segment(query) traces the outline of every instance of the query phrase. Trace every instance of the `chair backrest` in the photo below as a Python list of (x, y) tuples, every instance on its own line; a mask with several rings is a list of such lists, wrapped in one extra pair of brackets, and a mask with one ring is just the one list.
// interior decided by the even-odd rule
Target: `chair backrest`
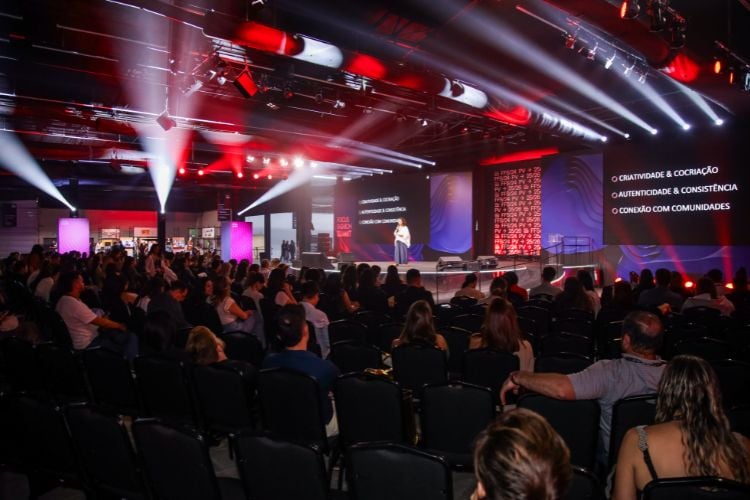
[(44, 389), (56, 398), (63, 401), (68, 400), (83, 401), (89, 398), (89, 390), (84, 370), (79, 356), (72, 349), (50, 342), (36, 345), (37, 369)]
[(39, 309), (39, 319), (42, 336), (45, 339), (72, 348), (73, 346), (71, 337), (66, 324), (60, 315), (53, 309), (49, 306), (45, 305)]
[(183, 361), (152, 356), (143, 356), (134, 359), (134, 365), (138, 387), (144, 407), (145, 412), (150, 416), (157, 417), (169, 422), (189, 423), (198, 426), (200, 421), (196, 409), (195, 400), (189, 378), (188, 366)]
[(371, 339), (373, 344), (374, 345), (384, 352), (391, 352), (393, 340), (399, 337), (403, 329), (403, 323), (399, 322), (390, 322), (378, 325), (376, 329), (372, 329), (368, 330), (368, 335)]
[(474, 305), (478, 302), (476, 298), (465, 296), (455, 296), (450, 299), (450, 304), (454, 306), (458, 307), (468, 312), (469, 308)]
[(593, 319), (569, 318), (563, 318), (555, 322), (555, 330), (558, 332), (565, 332), (578, 334), (592, 339), (594, 333), (593, 328)]
[(149, 498), (145, 482), (124, 422), (117, 416), (104, 413), (87, 405), (78, 404), (67, 407), (65, 414), (81, 464), (86, 471), (92, 487), (96, 490), (117, 498), (140, 499)]
[(119, 353), (100, 347), (83, 350), (81, 355), (83, 363), (91, 389), (93, 399), (98, 406), (116, 411), (123, 414), (134, 415), (141, 412), (141, 407), (138, 397), (135, 381), (132, 374), (129, 361)]
[(589, 357), (574, 353), (561, 352), (561, 353), (540, 356), (535, 360), (534, 371), (538, 373), (556, 373), (569, 374), (576, 373), (583, 370), (592, 364), (593, 360)]
[(342, 373), (361, 372), (368, 368), (380, 368), (382, 364), (382, 359), (381, 354), (377, 347), (368, 344), (364, 344), (354, 340), (335, 342), (331, 347), (330, 361), (337, 366)]
[(605, 500), (606, 496), (602, 485), (598, 478), (593, 473), (586, 469), (578, 466), (573, 466), (573, 476), (566, 492), (562, 498), (565, 500)]
[(560, 321), (567, 319), (574, 319), (586, 321), (594, 321), (594, 315), (592, 311), (582, 309), (574, 308), (568, 308), (558, 313), (557, 320)]
[(262, 369), (258, 375), (258, 395), (260, 403), (262, 421), (264, 428), (280, 438), (296, 442), (318, 445), (322, 450), (327, 451), (327, 443), (318, 383), (316, 379), (306, 374), (285, 368)]
[(510, 373), (519, 369), (519, 358), (511, 353), (507, 353), (488, 348), (474, 349), (466, 351), (464, 355), (464, 362), (462, 376), (462, 380), (469, 383), (489, 388), (495, 398), (497, 397), (501, 385)]
[(367, 331), (365, 325), (357, 321), (342, 319), (330, 323), (328, 329), (330, 343), (333, 344), (337, 342), (349, 340), (354, 340), (362, 343), (366, 343)]
[(571, 463), (590, 469), (594, 468), (599, 429), (600, 411), (599, 404), (593, 400), (583, 400), (573, 401), (559, 400), (536, 394), (525, 394), (519, 398), (517, 406), (529, 409), (536, 412), (545, 417), (567, 444), (571, 452)]
[(449, 371), (452, 373), (460, 373), (463, 365), (463, 354), (469, 347), (471, 332), (459, 327), (452, 326), (442, 328), (438, 331), (445, 339), (448, 346), (448, 350), (450, 354), (448, 361)]
[(473, 468), (472, 450), (475, 438), (495, 417), (495, 404), (493, 395), (488, 388), (459, 382), (454, 382), (443, 385), (431, 385), (424, 388), (422, 399), (422, 415), (421, 420), (422, 446), (432, 452), (444, 456), (453, 467)]
[(334, 392), (339, 430), (339, 439), (343, 448), (356, 443), (377, 441), (406, 442), (405, 418), (410, 418), (411, 414), (406, 415), (402, 390), (399, 385), (385, 378), (366, 374), (352, 373), (338, 377), (334, 386)]
[(32, 391), (39, 388), (40, 380), (39, 374), (36, 368), (36, 359), (33, 344), (29, 341), (13, 336), (3, 339), (0, 343), (0, 350), (2, 353), (5, 377), (10, 384), (13, 390), (24, 391)]
[(393, 349), (392, 356), (394, 378), (402, 387), (412, 390), (418, 398), (421, 393), (422, 387), (426, 384), (439, 384), (447, 381), (448, 367), (446, 353), (437, 347), (414, 344), (403, 344)]
[(255, 397), (255, 380), (258, 373), (253, 366), (242, 362), (225, 362), (206, 366), (194, 366), (193, 371), (193, 381), (198, 403), (203, 421), (209, 430), (219, 433), (226, 433), (239, 430), (253, 425), (255, 421), (253, 413), (253, 404)]
[(262, 364), (264, 356), (263, 346), (257, 338), (244, 332), (230, 332), (220, 334), (219, 338), (225, 342), (225, 353), (229, 359), (243, 361), (249, 363), (255, 367), (260, 368)]
[(593, 357), (594, 353), (594, 343), (592, 338), (574, 333), (560, 332), (556, 332), (545, 336), (542, 340), (542, 355), (554, 354), (558, 354), (563, 352), (574, 353), (589, 357)]
[(540, 307), (537, 305), (525, 305), (516, 309), (519, 317), (525, 317), (534, 320), (538, 335), (543, 336), (550, 331), (551, 313), (549, 308), (545, 307)]
[(378, 325), (392, 321), (392, 318), (388, 314), (378, 311), (365, 310), (359, 311), (354, 315), (354, 320), (364, 325), (368, 330), (368, 341), (372, 341), (369, 337), (369, 330), (377, 327)]
[(682, 498), (694, 500), (737, 500), (750, 498), (750, 486), (726, 479), (714, 477), (698, 477), (694, 478), (682, 478), (658, 479), (647, 484), (644, 489), (642, 499), (647, 500), (672, 500), (676, 498)]
[(711, 360), (711, 365), (717, 375), (721, 387), (723, 404), (727, 408), (744, 405), (750, 405), (750, 392), (747, 387), (750, 387), (750, 363), (731, 359)]
[(449, 500), (453, 498), (452, 476), (447, 462), (443, 458), (403, 445), (374, 443), (355, 445), (349, 448), (346, 457), (350, 495), (353, 500)]
[(727, 342), (708, 337), (702, 337), (694, 339), (687, 339), (677, 342), (674, 346), (673, 355), (690, 354), (697, 356), (710, 361), (716, 360), (729, 359), (732, 355), (732, 346)]
[(740, 406), (736, 406), (727, 411), (727, 416), (729, 419), (732, 432), (737, 432), (750, 439), (750, 405), (744, 405)]
[(161, 499), (208, 500), (220, 500), (221, 497), (206, 443), (201, 435), (186, 429), (180, 429), (166, 424), (156, 419), (140, 419), (133, 422), (132, 430), (138, 451), (142, 459), (147, 478), (156, 497)]
[(232, 436), (232, 445), (237, 457), (237, 467), (248, 498), (257, 499), (292, 500), (306, 499), (311, 500), (327, 500), (329, 491), (328, 481), (322, 453), (314, 447), (273, 438), (267, 435), (249, 432)]
[(656, 410), (656, 394), (629, 397), (619, 400), (614, 404), (612, 412), (612, 421), (610, 434), (609, 455), (609, 467), (611, 468), (616, 462), (620, 446), (625, 433), (631, 428), (640, 425), (649, 425), (654, 422)]
[(451, 319), (449, 323), (451, 327), (458, 327), (473, 333), (479, 331), (484, 320), (483, 316), (476, 314), (459, 314)]

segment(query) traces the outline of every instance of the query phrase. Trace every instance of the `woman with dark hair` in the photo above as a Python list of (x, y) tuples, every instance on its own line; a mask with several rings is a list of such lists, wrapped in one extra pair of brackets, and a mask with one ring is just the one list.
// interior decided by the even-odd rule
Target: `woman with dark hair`
[(477, 289), (478, 281), (476, 274), (472, 273), (468, 273), (465, 277), (460, 289), (455, 292), (454, 297), (468, 297), (480, 300), (485, 298), (484, 293)]
[(699, 307), (707, 307), (719, 310), (722, 315), (726, 316), (730, 316), (735, 309), (734, 304), (723, 295), (718, 295), (716, 289), (714, 282), (708, 277), (704, 277), (699, 279), (697, 283), (695, 296), (685, 300), (681, 310), (683, 312), (690, 308)]
[(264, 292), (265, 297), (273, 300), (276, 305), (281, 306), (288, 304), (298, 304), (293, 294), (291, 285), (289, 283), (285, 278), (285, 268), (278, 267), (273, 269), (269, 275)]
[(599, 297), (595, 290), (593, 277), (589, 271), (580, 268), (576, 275), (589, 299), (591, 302), (593, 311), (595, 316), (598, 314), (601, 308), (601, 302)]
[(477, 437), (474, 450), (474, 466), (477, 483), (476, 491), (471, 495), (471, 500), (555, 500), (563, 498), (573, 473), (570, 461), (570, 453), (564, 441), (543, 417), (532, 411), (520, 407), (503, 413)]
[(593, 313), (593, 307), (591, 301), (585, 291), (579, 280), (575, 277), (567, 277), (564, 283), (563, 291), (554, 298), (553, 305), (553, 311), (557, 316), (570, 309), (577, 309), (589, 311)]
[(327, 276), (323, 286), (318, 308), (325, 312), (331, 321), (343, 318), (353, 313), (359, 309), (359, 303), (351, 300), (348, 293), (343, 288), (340, 273), (330, 273)]
[(394, 265), (389, 265), (386, 270), (386, 274), (385, 281), (381, 288), (386, 294), (389, 297), (396, 296), (408, 287), (401, 279), (398, 273), (398, 268)]
[(504, 299), (497, 298), (492, 300), (487, 308), (484, 321), (478, 333), (473, 334), (470, 338), (469, 349), (492, 348), (500, 351), (514, 354), (519, 358), (520, 370), (533, 371), (534, 363), (534, 354), (531, 344), (523, 338), (517, 319), (516, 313), (512, 305)]
[(619, 453), (616, 468), (616, 478), (613, 500), (629, 500), (637, 498), (638, 493), (651, 481), (660, 478), (710, 476), (722, 477), (750, 484), (750, 440), (730, 430), (730, 424), (723, 410), (719, 382), (711, 366), (703, 359), (689, 355), (680, 355), (672, 359), (666, 367), (659, 383), (655, 425), (635, 427), (625, 434)]
[(388, 307), (387, 296), (380, 288), (376, 286), (375, 277), (371, 269), (369, 268), (362, 271), (359, 277), (359, 284), (357, 292), (358, 301), (362, 310), (373, 311), (381, 313), (388, 313)]
[(490, 294), (487, 298), (487, 301), (491, 301), (495, 298), (507, 299), (508, 290), (509, 286), (507, 280), (502, 277), (495, 277), (490, 284)]
[(448, 348), (447, 342), (443, 336), (436, 332), (433, 319), (432, 310), (428, 302), (424, 300), (418, 300), (411, 305), (406, 316), (404, 327), (399, 338), (393, 340), (393, 346), (408, 344), (419, 344), (435, 346), (447, 352)]
[(357, 272), (357, 268), (353, 265), (347, 265), (343, 270), (341, 276), (341, 284), (343, 289), (348, 295), (351, 300), (357, 300), (356, 293), (357, 295), (357, 281), (358, 277)]
[(644, 268), (641, 272), (636, 285), (633, 290), (633, 294), (635, 302), (638, 303), (638, 299), (641, 292), (645, 290), (654, 288), (655, 286), (654, 277), (652, 272), (649, 268)]

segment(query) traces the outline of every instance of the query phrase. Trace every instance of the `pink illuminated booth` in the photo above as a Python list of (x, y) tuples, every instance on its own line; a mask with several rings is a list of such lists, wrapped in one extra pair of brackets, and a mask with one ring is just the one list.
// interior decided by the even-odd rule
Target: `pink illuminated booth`
[(89, 220), (84, 218), (60, 218), (58, 224), (58, 252), (61, 254), (73, 251), (77, 251), (81, 253), (88, 253), (90, 250), (90, 231)]
[(253, 240), (252, 223), (236, 221), (221, 223), (221, 256), (222, 260), (227, 261), (235, 258), (238, 262), (246, 258), (252, 265), (253, 261), (253, 254), (252, 250)]

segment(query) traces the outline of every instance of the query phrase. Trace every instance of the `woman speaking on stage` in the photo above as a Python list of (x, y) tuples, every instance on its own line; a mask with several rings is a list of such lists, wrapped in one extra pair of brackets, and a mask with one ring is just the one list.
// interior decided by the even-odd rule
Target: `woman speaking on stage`
[(399, 218), (397, 227), (394, 231), (395, 242), (395, 259), (396, 265), (404, 264), (408, 264), (408, 249), (410, 246), (410, 233), (408, 227), (407, 227), (405, 218)]

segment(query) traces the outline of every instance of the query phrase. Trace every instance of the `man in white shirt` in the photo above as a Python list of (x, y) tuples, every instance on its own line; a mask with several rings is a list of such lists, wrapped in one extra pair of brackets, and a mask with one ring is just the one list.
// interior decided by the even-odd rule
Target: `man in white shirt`
[(319, 288), (316, 282), (309, 281), (302, 284), (301, 292), (303, 297), (301, 303), (305, 311), (305, 319), (313, 324), (317, 342), (321, 349), (321, 355), (324, 360), (330, 352), (330, 342), (328, 330), (328, 326), (330, 323), (329, 319), (325, 313), (316, 307), (319, 301)]
[[(120, 352), (131, 360), (138, 355), (138, 340), (136, 336), (126, 330), (126, 325), (111, 320), (103, 316), (99, 316), (80, 300), (80, 294), (85, 288), (83, 277), (79, 271), (71, 271), (60, 275), (58, 286), (63, 294), (56, 304), (56, 310), (65, 323), (70, 334), (74, 349), (79, 350), (95, 346), (102, 346)], [(105, 334), (99, 335), (98, 326), (110, 330)]]

